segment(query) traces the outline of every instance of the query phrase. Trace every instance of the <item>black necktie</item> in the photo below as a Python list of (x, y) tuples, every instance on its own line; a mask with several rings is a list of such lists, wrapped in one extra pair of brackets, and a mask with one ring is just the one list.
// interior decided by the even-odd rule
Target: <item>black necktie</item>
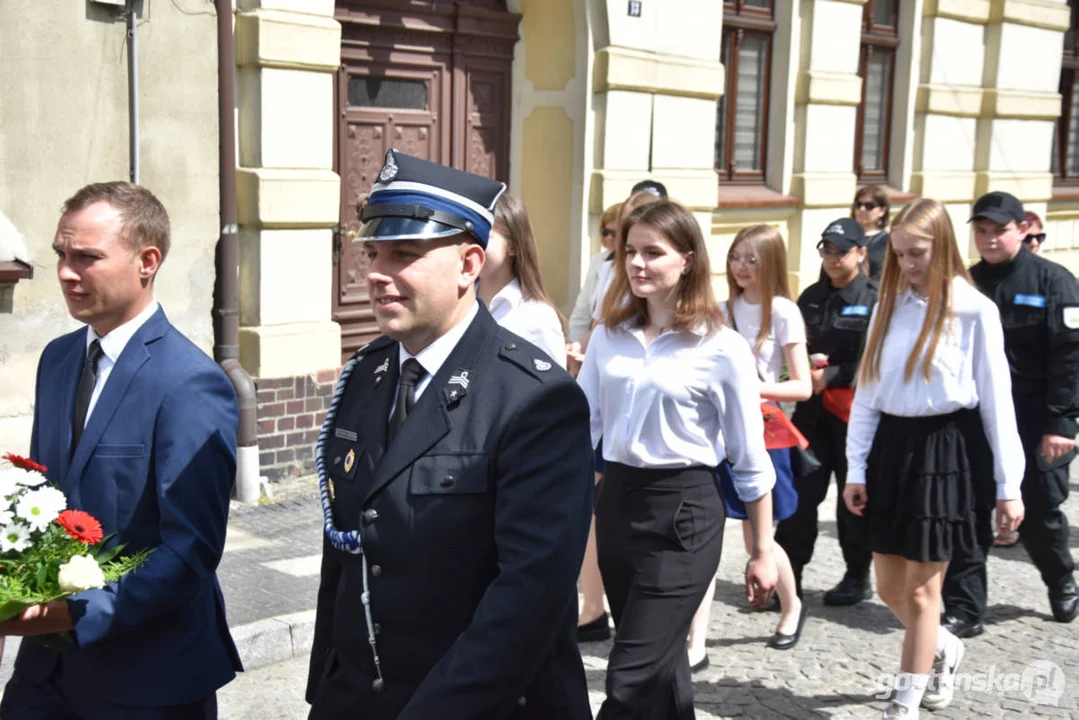
[(391, 443), (402, 427), (415, 402), (415, 386), (426, 373), (421, 364), (413, 358), (409, 358), (402, 365), (395, 407), (388, 426), (387, 444)]
[(72, 455), (80, 440), (86, 421), (88, 411), (98, 376), (97, 368), (102, 352), (99, 340), (95, 340), (90, 344), (84, 364), (77, 392), (71, 448)]

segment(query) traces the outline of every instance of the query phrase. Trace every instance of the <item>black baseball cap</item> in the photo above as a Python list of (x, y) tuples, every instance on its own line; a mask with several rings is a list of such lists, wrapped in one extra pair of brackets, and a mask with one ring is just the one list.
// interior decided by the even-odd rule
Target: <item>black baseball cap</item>
[(842, 217), (829, 224), (822, 234), (822, 242), (826, 241), (833, 244), (839, 250), (845, 252), (855, 247), (862, 247), (866, 245), (867, 239), (863, 228), (857, 221), (849, 217)]
[(995, 191), (983, 195), (975, 202), (971, 216), (968, 222), (982, 218), (990, 220), (1001, 225), (1006, 225), (1010, 222), (1022, 223), (1025, 219), (1025, 213), (1023, 205), (1017, 198), (1006, 192)]
[(650, 180), (643, 180), (634, 185), (631, 191), (631, 195), (641, 191), (648, 192), (661, 198), (667, 198), (668, 194), (664, 185), (658, 181)]

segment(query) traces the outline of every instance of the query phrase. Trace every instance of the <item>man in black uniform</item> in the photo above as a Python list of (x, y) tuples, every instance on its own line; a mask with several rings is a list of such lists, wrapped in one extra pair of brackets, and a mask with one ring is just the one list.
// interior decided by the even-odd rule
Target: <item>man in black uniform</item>
[(593, 481), (588, 402), (571, 377), (539, 349), (498, 326), (474, 293), (501, 183), (391, 151), (361, 215), (374, 313), (384, 336), (364, 347), (345, 366), (316, 450), (326, 534), (307, 696), (315, 720), (461, 720), (513, 718), (591, 719), (583, 666), (575, 639), (577, 611), (576, 582), (592, 514)]
[[(976, 201), (971, 219), (975, 240), (982, 260), (970, 270), (977, 287), (997, 304), (1001, 314), (1018, 428), (1025, 452), (1026, 469), (1022, 484), (1022, 499), (1027, 512), (1019, 531), (1021, 541), (1047, 584), (1052, 615), (1059, 622), (1071, 622), (1079, 612), (1079, 599), (1073, 574), (1075, 565), (1068, 548), (1068, 521), (1060, 508), (1069, 492), (1069, 465), (1075, 454), (1076, 418), (1079, 414), (1079, 288), (1073, 275), (1062, 266), (1033, 254), (1023, 245), (1027, 227), (1022, 204), (1013, 195), (992, 191)], [(968, 557), (955, 557), (949, 565), (944, 584), (945, 626), (959, 638), (981, 634), (987, 596), (985, 560), (989, 549), (986, 545)]]
[(877, 285), (862, 273), (860, 266), (865, 263), (867, 239), (863, 229), (853, 218), (841, 218), (828, 226), (817, 246), (823, 260), (821, 279), (803, 292), (797, 301), (806, 325), (808, 353), (827, 356), (827, 367), (812, 370), (814, 395), (808, 400), (797, 404), (792, 420), (809, 441), (811, 450), (821, 462), (820, 467), (797, 481), (798, 507), (794, 515), (778, 523), (776, 540), (789, 555), (801, 596), (801, 572), (811, 559), (818, 532), (817, 508), (826, 496), (834, 472), (839, 490), (836, 509), (838, 535), (847, 570), (841, 581), (823, 596), (827, 605), (852, 605), (870, 597), (869, 578), (871, 554), (866, 547), (865, 519), (849, 512), (841, 497), (847, 474), (846, 449), (848, 406), (846, 420), (827, 408), (835, 408), (834, 403), (825, 404), (825, 395), (850, 398), (870, 317), (878, 295)]

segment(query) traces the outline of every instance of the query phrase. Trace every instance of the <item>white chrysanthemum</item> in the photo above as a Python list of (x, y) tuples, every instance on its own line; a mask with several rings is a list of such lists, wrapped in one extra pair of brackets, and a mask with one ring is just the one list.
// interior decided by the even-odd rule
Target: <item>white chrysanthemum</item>
[(94, 588), (104, 587), (105, 581), (103, 572), (95, 559), (85, 555), (73, 556), (67, 563), (59, 566), (58, 582), (62, 591), (68, 593), (75, 593)]
[(10, 524), (14, 518), (14, 515), (12, 503), (8, 500), (0, 499), (0, 527)]
[(18, 486), (35, 487), (47, 482), (47, 478), (41, 473), (37, 471), (11, 466), (0, 469), (0, 478), (6, 478), (0, 481), (4, 483), (13, 482)]
[(44, 487), (23, 493), (18, 499), (15, 506), (16, 515), (27, 522), (31, 529), (37, 531), (43, 531), (52, 523), (66, 506), (66, 498), (62, 492), (53, 487)]
[(6, 498), (14, 494), (21, 486), (16, 477), (15, 472), (24, 473), (24, 471), (17, 469), (5, 468), (0, 470), (0, 499)]
[(20, 523), (12, 523), (3, 527), (0, 531), (0, 553), (12, 551), (21, 552), (31, 545), (29, 528)]

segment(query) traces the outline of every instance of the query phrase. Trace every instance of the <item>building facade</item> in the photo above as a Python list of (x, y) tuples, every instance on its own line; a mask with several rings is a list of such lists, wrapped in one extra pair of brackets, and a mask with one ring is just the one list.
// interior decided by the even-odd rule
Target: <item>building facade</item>
[[(717, 289), (724, 295), (723, 258), (735, 233), (749, 223), (774, 223), (787, 238), (793, 286), (801, 289), (818, 277), (817, 239), (830, 221), (849, 212), (856, 188), (869, 183), (888, 185), (895, 211), (909, 198), (924, 196), (945, 201), (970, 259), (976, 259), (965, 226), (972, 200), (990, 188), (1012, 192), (1046, 220), (1048, 257), (1079, 271), (1079, 63), (1072, 6), (1056, 0), (238, 0), (235, 17), (241, 265), (241, 360), (258, 384), (260, 462), (269, 477), (309, 471), (312, 448), (340, 363), (376, 333), (367, 294), (363, 254), (355, 241), (358, 211), (389, 147), (504, 180), (526, 202), (536, 233), (545, 285), (565, 310), (571, 307), (590, 256), (598, 247), (598, 216), (642, 178), (659, 180), (696, 215), (710, 242)], [(47, 339), (71, 327), (51, 269), (49, 244), (59, 202), (85, 181), (126, 177), (126, 104), (122, 29), (59, 0), (0, 8), (0, 61), (6, 69), (0, 107), (0, 234), (0, 283), (10, 301), (0, 304), (0, 447), (25, 448), (36, 358)], [(179, 327), (209, 349), (216, 220), (216, 63), (213, 6), (201, 0), (154, 2), (140, 28), (140, 61), (144, 63), (144, 183), (163, 197), (173, 216), (178, 246), (159, 280), (158, 296)], [(30, 25), (65, 30), (67, 64), (41, 52)]]

